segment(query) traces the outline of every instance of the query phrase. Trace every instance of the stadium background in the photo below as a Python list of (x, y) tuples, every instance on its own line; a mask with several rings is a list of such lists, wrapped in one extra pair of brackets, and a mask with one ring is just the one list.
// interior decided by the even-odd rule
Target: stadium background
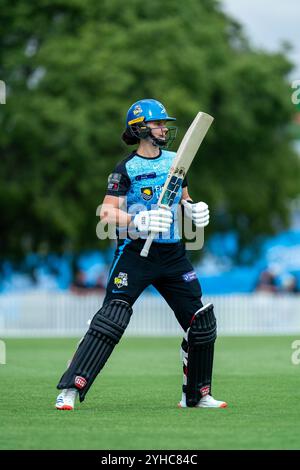
[[(22, 0), (12, 3), (5, 0), (1, 12), (1, 34), (0, 79), (6, 83), (6, 104), (0, 105), (0, 207), (1, 211), (0, 268), (0, 336), (6, 347), (6, 363), (0, 366), (1, 380), (12, 392), (0, 402), (4, 417), (0, 448), (298, 448), (293, 411), (297, 399), (296, 384), (299, 368), (292, 360), (293, 345), (300, 335), (300, 106), (292, 101), (293, 81), (299, 79), (299, 66), (285, 41), (274, 52), (257, 47), (237, 20), (225, 10), (224, 3), (212, 0), (165, 1), (163, 5), (156, 0), (146, 5), (134, 0), (125, 4), (121, 0), (101, 1), (53, 0), (28, 3)], [(211, 210), (211, 222), (206, 231), (204, 249), (191, 255), (206, 299), (214, 302), (219, 325), (218, 357), (216, 361), (216, 390), (233, 404), (227, 418), (187, 411), (183, 421), (191, 435), (181, 433), (175, 406), (180, 387), (180, 364), (177, 356), (180, 332), (168, 308), (151, 288), (136, 305), (134, 317), (122, 344), (93, 391), (91, 401), (82, 407), (96, 429), (106, 426), (106, 433), (88, 430), (79, 409), (74, 421), (84, 431), (69, 439), (60, 432), (62, 424), (74, 432), (69, 417), (54, 417), (55, 384), (86, 323), (100, 305), (114, 248), (114, 243), (96, 238), (96, 211), (104, 196), (108, 173), (128, 151), (121, 143), (125, 114), (130, 104), (142, 97), (153, 97), (163, 102), (171, 114), (177, 116), (179, 129), (177, 145), (197, 111), (201, 109), (215, 116), (214, 125), (189, 173), (189, 187), (194, 199), (207, 201)], [(206, 440), (200, 439), (195, 429), (195, 423), (212, 427)], [(281, 412), (275, 409), (281, 394), (290, 397)], [(120, 397), (120, 411), (113, 413), (112, 391)], [(42, 410), (31, 413), (32, 396)], [(222, 425), (230, 428), (227, 438), (221, 441)], [(162, 420), (161, 433), (157, 432), (158, 420)], [(26, 439), (22, 439), (27, 424), (29, 430)], [(260, 405), (253, 397), (258, 390)], [(165, 15), (156, 16), (163, 8)]]

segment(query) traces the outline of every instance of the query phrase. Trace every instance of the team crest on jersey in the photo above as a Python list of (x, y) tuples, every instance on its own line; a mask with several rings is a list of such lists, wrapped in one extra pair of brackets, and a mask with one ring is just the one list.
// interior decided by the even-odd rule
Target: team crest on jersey
[(153, 189), (150, 185), (150, 187), (145, 187), (141, 188), (141, 195), (144, 200), (147, 201), (151, 200), (153, 196), (154, 192), (153, 193)]
[(119, 288), (123, 287), (124, 286), (128, 286), (128, 274), (123, 272), (119, 272), (118, 276), (114, 278), (114, 284)]

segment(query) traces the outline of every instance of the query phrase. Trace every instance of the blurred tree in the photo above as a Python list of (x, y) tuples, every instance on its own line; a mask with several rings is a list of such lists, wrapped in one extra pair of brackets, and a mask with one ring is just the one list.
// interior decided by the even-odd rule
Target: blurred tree
[(44, 0), (29, 2), (25, 0), (2, 0), (0, 23), (0, 78), (7, 83), (7, 104), (0, 106), (0, 149), (1, 153), (0, 184), (1, 234), (0, 254), (20, 255), (27, 249), (37, 249), (46, 243), (49, 249), (60, 250), (68, 246), (76, 250), (100, 245), (95, 233), (97, 221), (95, 214), (97, 206), (103, 199), (108, 175), (115, 164), (131, 150), (123, 146), (120, 139), (128, 107), (137, 99), (153, 97), (162, 101), (172, 115), (177, 115), (180, 130), (178, 143), (199, 108), (215, 116), (215, 122), (189, 174), (190, 190), (195, 200), (206, 200), (211, 207), (213, 217), (207, 233), (231, 228), (238, 229), (241, 246), (253, 243), (258, 235), (271, 233), (288, 223), (288, 205), (299, 189), (299, 163), (291, 148), (287, 128), (292, 112), (290, 86), (286, 78), (292, 67), (282, 52), (272, 54), (254, 50), (247, 41), (239, 24), (224, 14), (217, 0), (170, 0), (149, 2), (114, 0)]

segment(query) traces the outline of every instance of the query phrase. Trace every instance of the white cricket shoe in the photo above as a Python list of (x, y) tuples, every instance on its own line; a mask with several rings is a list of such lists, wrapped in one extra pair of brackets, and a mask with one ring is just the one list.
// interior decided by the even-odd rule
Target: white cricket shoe
[(78, 393), (77, 389), (73, 388), (69, 388), (71, 389), (63, 389), (59, 395), (57, 396), (55, 408), (59, 410), (74, 410), (76, 398), (78, 397)]
[[(211, 395), (207, 395), (203, 397), (202, 397), (198, 403), (195, 407), (198, 408), (225, 408), (228, 406), (226, 402), (222, 401), (215, 400)], [(182, 392), (182, 398), (178, 405), (179, 408), (187, 408), (186, 401), (186, 394)]]

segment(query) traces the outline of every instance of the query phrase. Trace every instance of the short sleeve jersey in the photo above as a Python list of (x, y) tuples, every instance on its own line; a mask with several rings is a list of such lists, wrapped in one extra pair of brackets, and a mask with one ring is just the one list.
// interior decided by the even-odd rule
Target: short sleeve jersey
[[(120, 162), (109, 176), (108, 180), (107, 195), (118, 196), (126, 196), (127, 207), (126, 209), (128, 213), (135, 214), (142, 210), (146, 210), (155, 209), (161, 192), (176, 154), (172, 152), (164, 150), (160, 150), (159, 156), (153, 158), (149, 158), (142, 156), (135, 152)], [(182, 188), (187, 187), (187, 180), (185, 178), (180, 189), (176, 195), (171, 209), (174, 215), (172, 224), (168, 238), (160, 234), (155, 237), (155, 241), (162, 243), (178, 242), (180, 238), (178, 230), (177, 211), (182, 194)], [(146, 238), (147, 234), (140, 234), (140, 238)]]

